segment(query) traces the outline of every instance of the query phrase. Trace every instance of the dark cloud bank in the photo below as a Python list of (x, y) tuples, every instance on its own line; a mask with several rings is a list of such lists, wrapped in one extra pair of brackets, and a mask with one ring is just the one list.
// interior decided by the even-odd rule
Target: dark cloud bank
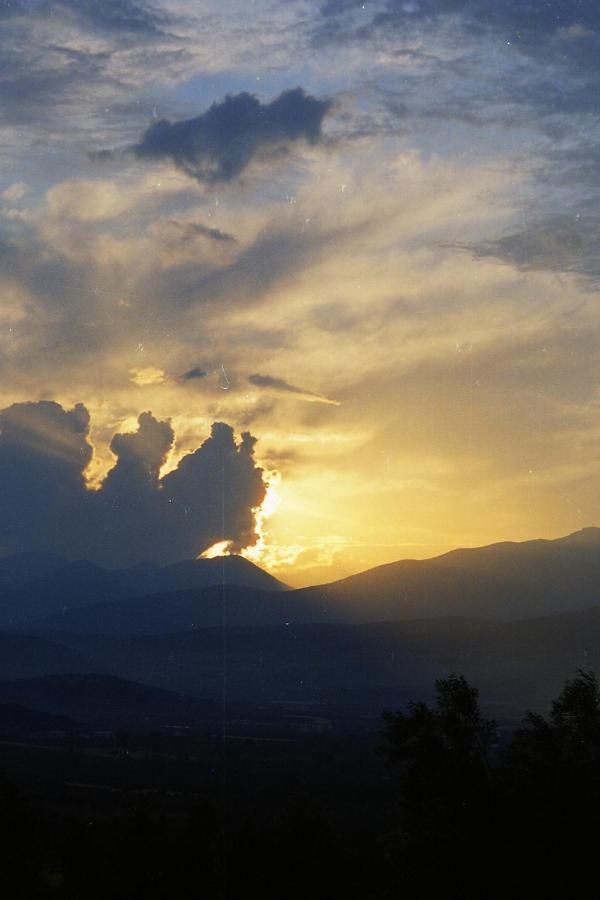
[(308, 94), (301, 88), (284, 91), (270, 103), (262, 104), (256, 96), (245, 92), (227, 96), (221, 103), (215, 103), (204, 113), (194, 118), (173, 122), (163, 119), (154, 122), (147, 130), (134, 151), (139, 158), (154, 159), (168, 159), (197, 180), (207, 182), (229, 181), (241, 174), (251, 161), (265, 151), (284, 150), (292, 143), (303, 140), (314, 145), (321, 140), (323, 120), (331, 105), (331, 101), (318, 99)]
[(194, 557), (217, 541), (230, 540), (237, 550), (256, 542), (254, 510), (266, 496), (262, 470), (256, 465), (253, 454), (255, 439), (246, 431), (237, 444), (231, 426), (214, 422), (211, 435), (197, 450), (183, 457), (175, 470), (160, 478), (158, 473), (175, 439), (170, 423), (156, 420), (149, 411), (139, 416), (138, 432), (115, 435), (110, 446), (117, 459), (98, 491), (89, 491), (83, 474), (94, 453), (89, 438), (89, 413), (82, 403), (67, 411), (56, 402), (16, 403), (0, 412), (0, 549), (4, 554), (25, 551), (54, 551), (73, 559), (83, 557), (110, 567), (126, 566), (148, 559), (164, 564)]

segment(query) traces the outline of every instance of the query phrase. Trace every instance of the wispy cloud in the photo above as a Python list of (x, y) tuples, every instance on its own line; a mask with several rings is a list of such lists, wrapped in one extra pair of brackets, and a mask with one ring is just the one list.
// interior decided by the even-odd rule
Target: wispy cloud
[(329, 398), (321, 394), (313, 392), (289, 383), (282, 378), (258, 374), (251, 374), (248, 379), (249, 383), (256, 387), (262, 388), (276, 393), (291, 394), (300, 399), (310, 402), (320, 403), (337, 406), (341, 405), (340, 402)]

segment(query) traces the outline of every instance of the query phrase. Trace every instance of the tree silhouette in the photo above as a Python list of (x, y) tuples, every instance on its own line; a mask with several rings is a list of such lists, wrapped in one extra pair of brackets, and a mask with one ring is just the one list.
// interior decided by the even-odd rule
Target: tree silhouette
[(485, 814), (483, 809), (488, 801), (490, 776), (487, 758), (488, 747), (495, 732), (495, 723), (484, 719), (479, 708), (479, 692), (461, 676), (453, 674), (435, 682), (436, 704), (434, 709), (422, 702), (410, 703), (407, 712), (384, 712), (387, 757), (392, 769), (400, 773), (400, 815), (413, 841), (411, 852), (415, 859), (430, 846), (444, 844), (448, 834), (467, 837), (471, 830), (471, 822)]
[(579, 669), (577, 677), (567, 681), (560, 695), (553, 703), (550, 717), (552, 725), (560, 735), (560, 742), (572, 758), (584, 761), (596, 761), (599, 755), (600, 745), (600, 686), (594, 673)]
[(429, 764), (437, 758), (442, 758), (461, 768), (468, 767), (487, 768), (487, 751), (496, 731), (495, 723), (482, 717), (479, 707), (479, 691), (462, 676), (452, 674), (444, 679), (439, 679), (435, 682), (436, 698), (436, 710), (421, 702), (411, 702), (408, 707), (408, 713), (387, 711), (383, 714), (389, 761), (412, 760), (415, 765)]
[(553, 702), (548, 720), (538, 713), (528, 712), (526, 726), (516, 732), (506, 754), (507, 764), (514, 769), (528, 770), (540, 777), (550, 769), (562, 768), (597, 762), (600, 758), (600, 685), (594, 672), (579, 669), (577, 676), (567, 681), (557, 699)]
[[(396, 837), (394, 841), (398, 862), (397, 874), (398, 886), (408, 896), (426, 896), (442, 890), (450, 897), (448, 881), (441, 873), (452, 871), (457, 859), (471, 855), (471, 849), (478, 840), (482, 822), (489, 821), (492, 781), (487, 756), (490, 743), (495, 733), (495, 723), (484, 718), (479, 707), (479, 691), (460, 675), (453, 674), (435, 682), (436, 701), (433, 707), (421, 702), (410, 703), (406, 712), (384, 713), (386, 750), (392, 771), (399, 773)], [(461, 890), (466, 890), (467, 870), (461, 873)]]

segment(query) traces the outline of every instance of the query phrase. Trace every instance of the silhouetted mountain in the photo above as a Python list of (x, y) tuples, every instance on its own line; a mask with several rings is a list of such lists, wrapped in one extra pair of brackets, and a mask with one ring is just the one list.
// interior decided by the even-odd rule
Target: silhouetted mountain
[(112, 676), (99, 674), (62, 674), (53, 676), (4, 681), (0, 681), (0, 702), (22, 705), (48, 714), (65, 716), (90, 726), (112, 729), (121, 727), (150, 729), (162, 726), (206, 728), (209, 723), (218, 719), (220, 707), (217, 703), (205, 702), (177, 693)]
[(270, 574), (243, 557), (235, 555), (217, 557), (210, 559), (187, 560), (160, 569), (150, 574), (145, 583), (138, 581), (137, 594), (162, 593), (223, 585), (236, 585), (259, 589), (266, 592), (287, 590), (287, 586)]
[(85, 560), (81, 560), (67, 564), (46, 576), (30, 582), (17, 589), (2, 593), (0, 601), (0, 625), (26, 625), (35, 620), (64, 609), (102, 602), (122, 596), (123, 590), (114, 581), (111, 573)]
[(456, 550), (430, 560), (407, 560), (385, 565), (329, 584), (291, 591), (264, 591), (234, 585), (127, 599), (88, 608), (67, 609), (61, 614), (36, 623), (36, 628), (83, 633), (147, 634), (216, 626), (224, 622), (234, 626), (319, 622), (352, 622), (387, 621), (449, 615), (504, 619), (522, 618), (585, 608), (600, 602), (600, 529), (589, 529), (554, 541), (539, 540), (522, 543), (502, 543), (480, 548)]
[(53, 641), (34, 636), (0, 632), (0, 678), (20, 678), (64, 672), (82, 672), (91, 670), (89, 664), (83, 655), (74, 650)]
[[(17, 587), (0, 589), (0, 626), (26, 626), (35, 621), (70, 610), (150, 594), (189, 589), (201, 589), (214, 585), (235, 584), (258, 588), (264, 591), (285, 590), (286, 585), (239, 555), (211, 559), (189, 560), (164, 568), (148, 563), (122, 570), (108, 571), (85, 560), (68, 563), (58, 557), (54, 568), (48, 559), (45, 575), (31, 579)], [(12, 571), (26, 573), (28, 553), (0, 561), (5, 564), (7, 573)], [(32, 571), (42, 568), (41, 564), (32, 567)]]
[(381, 566), (336, 582), (295, 592), (295, 597), (326, 610), (330, 618), (348, 621), (386, 620), (447, 615), (476, 616), (504, 619), (523, 618), (586, 608), (600, 602), (600, 528), (588, 528), (558, 540), (538, 540), (519, 543), (505, 542), (479, 548), (455, 550), (430, 560), (407, 560)]

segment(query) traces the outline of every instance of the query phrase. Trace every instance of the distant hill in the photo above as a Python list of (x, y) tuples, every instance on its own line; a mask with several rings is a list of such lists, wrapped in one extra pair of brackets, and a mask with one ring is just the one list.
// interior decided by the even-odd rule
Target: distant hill
[(0, 632), (0, 679), (11, 678), (21, 678), (65, 672), (89, 672), (90, 664), (83, 654), (54, 641), (34, 636)]
[(452, 617), (360, 624), (320, 624), (195, 630), (177, 634), (163, 634), (119, 638), (112, 636), (71, 636), (72, 645), (106, 669), (122, 677), (204, 698), (258, 707), (285, 703), (302, 704), (329, 704), (333, 709), (361, 708), (375, 716), (385, 706), (401, 706), (410, 699), (430, 699), (435, 679), (453, 672), (462, 673), (481, 689), (482, 696), (493, 715), (521, 717), (527, 708), (543, 708), (558, 694), (565, 679), (573, 676), (579, 667), (600, 670), (600, 606), (584, 611), (510, 622)]
[(290, 591), (264, 590), (236, 585), (189, 590), (122, 599), (88, 608), (70, 609), (35, 624), (38, 629), (81, 633), (148, 634), (217, 626), (224, 622), (234, 626), (271, 625), (327, 622), (350, 623), (455, 616), (508, 620), (582, 609), (600, 603), (600, 529), (587, 529), (565, 538), (517, 543), (502, 543), (480, 548), (456, 550), (430, 560), (407, 560), (385, 565), (329, 584)]
[(35, 628), (47, 633), (113, 634), (117, 635), (140, 634), (158, 634), (196, 629), (218, 627), (224, 624), (230, 627), (284, 624), (289, 621), (298, 622), (319, 621), (322, 617), (322, 611), (313, 604), (305, 602), (295, 591), (268, 592), (254, 588), (235, 585), (224, 585), (136, 597), (91, 606), (65, 610), (60, 614), (35, 622)]
[(90, 726), (112, 729), (121, 727), (149, 729), (160, 727), (177, 726), (203, 728), (219, 718), (220, 704), (205, 702), (174, 692), (103, 674), (62, 674), (52, 676), (4, 681), (0, 681), (0, 704), (15, 704), (55, 716), (63, 716)]
[(319, 607), (331, 618), (343, 621), (367, 621), (454, 615), (504, 619), (523, 618), (582, 609), (600, 603), (600, 528), (588, 528), (558, 540), (538, 540), (519, 543), (505, 542), (479, 548), (456, 550), (429, 560), (407, 560), (381, 566), (335, 582), (294, 592), (295, 600)]
[(109, 571), (85, 560), (68, 563), (60, 558), (33, 554), (22, 554), (0, 560), (0, 627), (13, 626), (27, 627), (33, 622), (73, 609), (146, 595), (191, 589), (199, 590), (216, 585), (233, 584), (256, 588), (266, 592), (286, 590), (285, 585), (249, 561), (239, 556), (231, 556), (185, 561), (164, 568), (148, 563), (121, 570)]
[(65, 734), (70, 734), (81, 728), (80, 724), (64, 716), (54, 715), (25, 707), (12, 703), (0, 703), (0, 735), (7, 737), (29, 737), (33, 735), (46, 734), (53, 732), (59, 732)]

